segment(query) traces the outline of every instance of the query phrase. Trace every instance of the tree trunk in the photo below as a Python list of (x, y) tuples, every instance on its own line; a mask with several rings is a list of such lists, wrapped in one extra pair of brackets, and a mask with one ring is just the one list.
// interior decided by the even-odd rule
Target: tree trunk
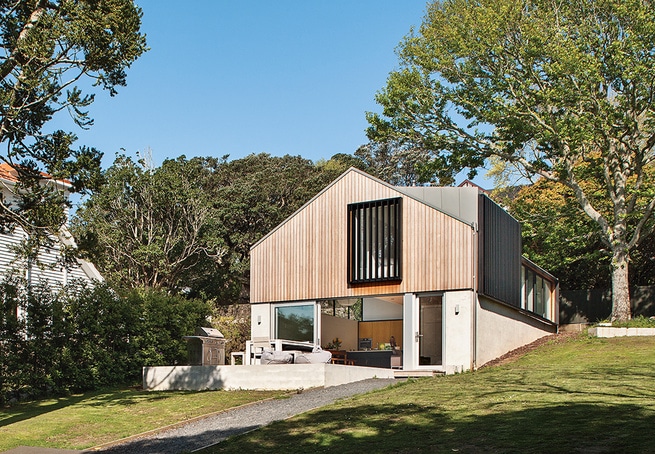
[(628, 254), (624, 248), (618, 248), (613, 251), (612, 270), (612, 308), (611, 321), (628, 321), (631, 317), (631, 307), (629, 289)]

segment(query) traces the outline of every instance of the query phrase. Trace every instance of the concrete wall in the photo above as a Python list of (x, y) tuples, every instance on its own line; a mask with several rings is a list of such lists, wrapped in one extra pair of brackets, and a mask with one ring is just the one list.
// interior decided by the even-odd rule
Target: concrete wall
[(477, 329), (477, 349), (476, 362), (478, 367), (510, 351), (532, 342), (542, 337), (557, 332), (557, 327), (529, 316), (512, 307), (481, 297), (478, 300)]
[(393, 371), (389, 369), (323, 364), (292, 364), (288, 365), (217, 366), (164, 366), (143, 368), (143, 388), (147, 390), (194, 390), (234, 390), (238, 389), (251, 390), (291, 390), (327, 387), (374, 378), (394, 378)]
[(589, 329), (589, 335), (604, 338), (620, 337), (631, 336), (655, 336), (655, 328), (633, 328), (617, 327), (599, 326)]
[(460, 372), (472, 369), (472, 301), (474, 301), (474, 293), (471, 291), (461, 291), (459, 292), (449, 292), (445, 294), (443, 300), (444, 310), (443, 314), (444, 318), (444, 354), (443, 358), (444, 370), (448, 373)]

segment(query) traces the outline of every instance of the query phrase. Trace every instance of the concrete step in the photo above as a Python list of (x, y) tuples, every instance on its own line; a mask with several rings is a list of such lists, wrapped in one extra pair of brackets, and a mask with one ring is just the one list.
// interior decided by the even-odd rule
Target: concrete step
[(426, 377), (430, 377), (442, 375), (446, 375), (444, 371), (430, 370), (394, 370), (394, 378), (405, 378)]

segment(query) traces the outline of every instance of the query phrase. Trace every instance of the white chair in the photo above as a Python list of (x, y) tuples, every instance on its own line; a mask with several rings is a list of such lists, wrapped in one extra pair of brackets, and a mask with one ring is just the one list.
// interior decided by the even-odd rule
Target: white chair
[(253, 337), (253, 339), (249, 342), (250, 348), (248, 352), (249, 356), (249, 364), (261, 364), (261, 356), (264, 351), (271, 350), (271, 342), (270, 338), (266, 337)]

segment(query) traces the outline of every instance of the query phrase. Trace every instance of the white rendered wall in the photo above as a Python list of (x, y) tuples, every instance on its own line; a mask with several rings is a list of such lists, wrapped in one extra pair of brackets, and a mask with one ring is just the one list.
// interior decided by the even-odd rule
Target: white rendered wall
[(403, 370), (416, 370), (418, 367), (418, 343), (415, 336), (418, 332), (418, 301), (414, 294), (408, 293), (403, 296), (403, 344)]
[(262, 337), (271, 337), (272, 328), (271, 325), (271, 304), (251, 304), (251, 338)]
[(243, 389), (254, 390), (292, 390), (334, 386), (374, 378), (394, 379), (393, 370), (387, 369), (326, 364), (290, 364), (284, 365), (220, 366), (163, 366), (143, 368), (143, 388), (147, 390), (216, 390), (220, 389), (231, 390)]
[(557, 331), (556, 327), (540, 321), (520, 312), (514, 308), (480, 297), (478, 301), (477, 336), (477, 350), (476, 365), (479, 367), (492, 360), (501, 356), (506, 353)]
[(472, 305), (474, 294), (471, 290), (445, 293), (443, 299), (444, 311), (443, 315), (444, 325), (444, 349), (443, 364), (444, 370), (448, 373), (463, 372), (472, 368), (472, 315), (473, 317)]

